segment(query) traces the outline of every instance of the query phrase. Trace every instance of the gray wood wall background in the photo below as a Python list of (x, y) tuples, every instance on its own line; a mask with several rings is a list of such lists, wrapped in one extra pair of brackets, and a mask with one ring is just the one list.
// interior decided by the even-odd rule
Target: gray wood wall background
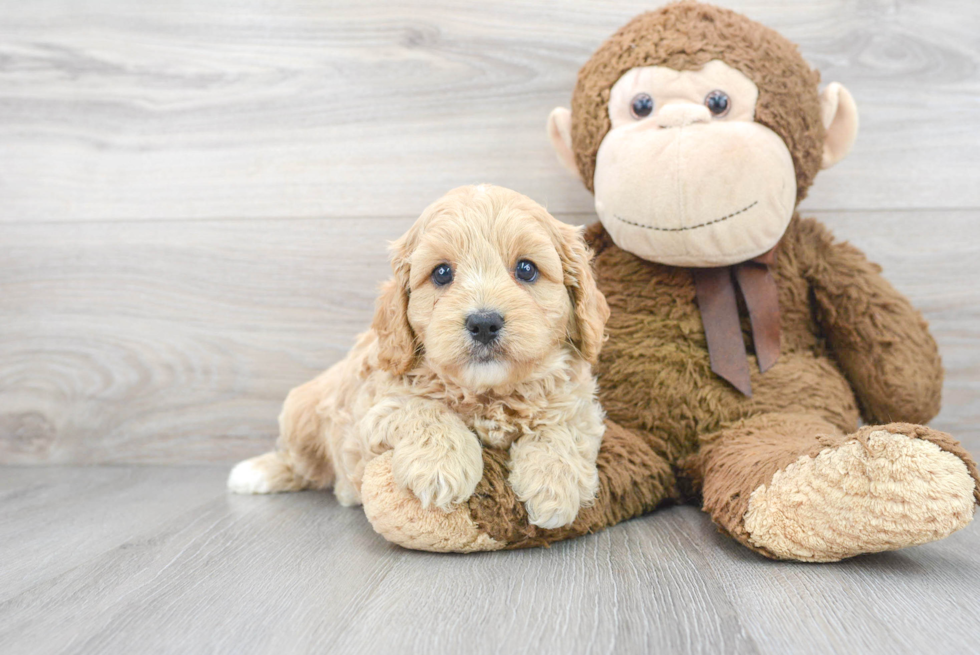
[[(632, 16), (659, 1), (535, 2), (248, 0), (239, 2), (3, 0), (0, 4), (0, 464), (227, 463), (267, 449), (274, 441), (278, 408), (287, 391), (339, 359), (370, 319), (376, 287), (388, 274), (384, 244), (407, 228), (424, 206), (453, 186), (478, 182), (500, 183), (532, 196), (570, 223), (594, 221), (591, 196), (560, 169), (545, 138), (544, 123), (551, 108), (568, 103), (578, 69), (602, 40)], [(947, 371), (943, 412), (933, 423), (980, 451), (980, 4), (972, 0), (824, 0), (792, 2), (722, 1), (797, 41), (811, 64), (852, 91), (861, 110), (861, 133), (851, 157), (820, 176), (804, 207), (882, 264), (888, 277), (924, 311), (940, 343)]]

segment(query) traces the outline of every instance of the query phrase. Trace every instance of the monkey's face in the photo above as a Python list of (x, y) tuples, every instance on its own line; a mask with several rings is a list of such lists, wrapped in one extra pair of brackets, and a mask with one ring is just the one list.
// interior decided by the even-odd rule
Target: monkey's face
[(633, 68), (621, 77), (611, 89), (608, 109), (612, 126), (598, 149), (594, 176), (595, 208), (605, 228), (617, 245), (647, 259), (674, 266), (722, 266), (741, 262), (764, 253), (776, 245), (792, 217), (796, 199), (796, 177), (792, 157), (781, 136), (754, 120), (758, 88), (747, 76), (716, 59), (697, 71), (678, 71), (660, 66)]

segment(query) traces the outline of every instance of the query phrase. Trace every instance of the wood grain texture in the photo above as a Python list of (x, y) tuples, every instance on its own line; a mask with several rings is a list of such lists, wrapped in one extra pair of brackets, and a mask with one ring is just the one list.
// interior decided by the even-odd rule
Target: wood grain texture
[[(980, 531), (976, 524), (936, 544), (829, 565), (786, 564), (763, 559), (717, 533), (706, 516), (691, 507), (675, 507), (548, 549), (456, 556), (399, 550), (374, 534), (360, 509), (339, 507), (330, 493), (312, 492), (264, 497), (230, 496), (222, 490), (226, 468), (150, 467), (146, 468), (0, 469), (4, 502), (0, 502), (0, 526), (23, 525), (29, 506), (38, 506), (39, 539), (49, 544), (39, 555), (34, 541), (2, 546), (5, 566), (32, 573), (30, 581), (0, 595), (0, 650), (6, 655), (80, 652), (387, 653), (697, 653), (972, 653), (980, 636), (976, 589), (980, 581)], [(125, 513), (136, 478), (141, 486), (179, 490), (162, 510), (106, 532), (94, 548), (77, 526), (103, 523), (109, 507)], [(69, 482), (76, 490), (68, 523), (54, 501)]]
[(340, 358), (370, 321), (377, 284), (386, 276), (385, 237), (393, 238), (410, 224), (412, 219), (350, 219), (331, 221), (32, 224), (10, 224), (3, 235), (10, 255), (0, 261), (0, 311), (8, 318), (0, 335), (0, 457), (9, 462), (170, 462), (219, 461), (267, 446), (275, 435), (275, 420), (285, 392)]
[[(0, 468), (0, 603), (36, 586), (41, 581), (61, 574), (144, 532), (155, 530), (163, 523), (192, 511), (214, 500), (212, 474), (195, 472), (177, 467), (123, 467), (43, 469), (23, 468)], [(210, 493), (202, 494), (202, 486)]]
[[(109, 222), (10, 224), (3, 231), (8, 254), (0, 260), (0, 315), (6, 317), (0, 336), (0, 463), (164, 463), (231, 462), (267, 450), (274, 442), (279, 407), (289, 389), (315, 376), (345, 354), (356, 335), (370, 324), (377, 286), (388, 274), (384, 244), (409, 226), (414, 218), (254, 221)], [(883, 265), (887, 276), (922, 309), (939, 341), (947, 370), (943, 412), (933, 425), (957, 436), (974, 452), (980, 451), (980, 288), (969, 281), (980, 279), (980, 240), (950, 238), (951, 234), (976, 234), (980, 211), (835, 212), (818, 214), (843, 238), (849, 238)], [(569, 215), (561, 218), (579, 223), (589, 215)]]
[[(394, 216), (413, 214), (450, 187), (484, 181), (515, 188), (562, 212), (590, 212), (592, 198), (557, 166), (545, 137), (544, 122), (553, 106), (568, 104), (577, 71), (600, 42), (632, 16), (659, 3), (639, 0), (599, 3), (430, 1), (403, 3), (378, 0), (195, 3), (37, 0), (28, 3), (6, 0), (0, 7), (0, 222), (130, 219)], [(839, 80), (853, 91), (861, 111), (861, 135), (853, 154), (821, 177), (807, 204), (812, 209), (980, 208), (979, 158), (975, 125), (980, 124), (980, 4), (971, 1), (831, 0), (804, 3), (746, 0), (721, 2), (785, 33), (828, 81)]]

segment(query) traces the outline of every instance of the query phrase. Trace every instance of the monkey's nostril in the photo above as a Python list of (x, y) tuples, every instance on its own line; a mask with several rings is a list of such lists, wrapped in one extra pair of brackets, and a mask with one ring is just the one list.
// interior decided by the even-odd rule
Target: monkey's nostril
[(465, 326), (472, 339), (486, 345), (497, 339), (504, 323), (503, 317), (497, 312), (489, 312), (483, 311), (471, 314), (466, 318)]

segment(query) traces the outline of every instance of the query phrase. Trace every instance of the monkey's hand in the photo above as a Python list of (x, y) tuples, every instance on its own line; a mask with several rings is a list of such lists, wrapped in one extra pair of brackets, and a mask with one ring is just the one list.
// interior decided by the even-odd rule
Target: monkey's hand
[(908, 422), (924, 424), (938, 413), (943, 379), (943, 370), (937, 346), (921, 314), (881, 276), (879, 266), (868, 261), (859, 250), (847, 243), (836, 243), (827, 229), (811, 218), (800, 222), (801, 246), (809, 256), (808, 277), (816, 300), (818, 320), (832, 347), (834, 355), (851, 384), (859, 400), (864, 418), (870, 423)]

